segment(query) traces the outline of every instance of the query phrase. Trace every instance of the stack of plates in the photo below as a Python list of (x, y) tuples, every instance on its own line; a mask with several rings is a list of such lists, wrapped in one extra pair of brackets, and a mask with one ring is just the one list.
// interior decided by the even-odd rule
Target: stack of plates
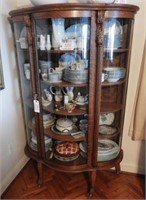
[(108, 161), (113, 159), (117, 157), (119, 153), (120, 149), (118, 145), (114, 141), (106, 139), (102, 140), (99, 140), (98, 143), (98, 153), (97, 160), (100, 161)]
[[(52, 126), (55, 122), (55, 118), (56, 120), (55, 116), (54, 116), (50, 114), (43, 114), (43, 124), (44, 128), (48, 128)], [(32, 120), (32, 124), (35, 125), (35, 120), (34, 117)]]
[[(117, 157), (119, 153), (120, 149), (118, 145), (114, 141), (106, 139), (102, 140), (100, 140), (98, 141), (98, 145), (97, 160), (100, 161), (108, 161), (113, 159)], [(79, 145), (79, 146), (81, 150), (81, 154), (84, 158), (86, 156), (87, 158), (87, 143), (85, 142), (81, 142)]]
[[(31, 137), (30, 146), (34, 151), (38, 151), (37, 146), (37, 138), (35, 133), (33, 132), (31, 132)], [(44, 136), (45, 150), (46, 152), (51, 148), (53, 143), (52, 144), (52, 139), (46, 136)]]
[(52, 126), (55, 122), (55, 117), (51, 118), (53, 119), (44, 120), (46, 121), (43, 120), (43, 122), (44, 128), (48, 128)]

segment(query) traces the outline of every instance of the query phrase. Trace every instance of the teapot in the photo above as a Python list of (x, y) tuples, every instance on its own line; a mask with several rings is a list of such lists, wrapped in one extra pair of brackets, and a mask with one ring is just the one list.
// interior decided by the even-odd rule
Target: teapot
[(68, 100), (71, 101), (72, 101), (74, 97), (74, 92), (73, 94), (74, 87), (67, 87), (65, 88), (67, 92), (64, 91), (64, 89), (62, 89), (65, 96), (66, 94), (68, 96)]
[(82, 94), (79, 92), (78, 93), (76, 99), (75, 98), (76, 103), (81, 104), (85, 104), (85, 97), (80, 95)]
[[(52, 87), (50, 87), (50, 91), (55, 97), (55, 101), (59, 102), (63, 100), (63, 95), (61, 91), (61, 88), (57, 87), (50, 86)], [(53, 87), (55, 90), (55, 92), (53, 92)]]
[(48, 101), (51, 102), (53, 99), (52, 94), (46, 89), (44, 89), (44, 92)]

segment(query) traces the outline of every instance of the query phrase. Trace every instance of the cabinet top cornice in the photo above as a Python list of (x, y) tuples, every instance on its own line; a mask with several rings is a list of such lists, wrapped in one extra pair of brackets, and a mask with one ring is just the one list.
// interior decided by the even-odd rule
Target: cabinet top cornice
[(30, 7), (19, 9), (13, 10), (9, 12), (9, 14), (11, 17), (16, 16), (30, 14), (41, 12), (58, 11), (69, 11), (76, 10), (97, 11), (103, 10), (108, 11), (128, 11), (134, 13), (136, 13), (139, 9), (139, 7), (134, 5), (126, 4), (92, 4), (94, 3), (80, 4), (75, 3), (73, 4), (68, 3), (66, 4), (51, 4), (39, 6)]

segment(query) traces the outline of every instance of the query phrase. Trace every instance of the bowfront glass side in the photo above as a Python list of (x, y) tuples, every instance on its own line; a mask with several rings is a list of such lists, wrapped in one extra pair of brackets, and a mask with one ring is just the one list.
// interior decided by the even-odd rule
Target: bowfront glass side
[(131, 30), (131, 20), (124, 18), (106, 18), (104, 22), (104, 44), (103, 65), (101, 79), (101, 104), (99, 124), (99, 131), (98, 138), (99, 136), (98, 144), (97, 161), (108, 161), (112, 160), (118, 156), (120, 152), (121, 146), (122, 133), (125, 104), (125, 96), (127, 85), (128, 71), (128, 62), (130, 40)]
[(38, 150), (37, 145), (37, 139), (35, 131), (35, 127), (34, 110), (33, 104), (32, 85), (31, 79), (30, 60), (28, 45), (27, 38), (27, 33), (25, 24), (22, 20), (21, 22), (15, 22), (14, 25), (15, 39), (16, 47), (18, 62), (18, 66), (20, 77), (20, 83), (22, 98), (23, 107), (24, 111), (24, 117), (26, 133), (27, 138), (27, 142), (31, 150), (32, 150), (35, 152), (39, 151)]
[(77, 17), (57, 18), (36, 19), (34, 20), (35, 38), (37, 50), (37, 63), (39, 72), (41, 103), (41, 108), (43, 129), (46, 161), (53, 163), (70, 166), (74, 165), (87, 164), (87, 146), (88, 124), (88, 110), (89, 94), (88, 96), (89, 88), (88, 86), (89, 82), (89, 70), (90, 54), (89, 50), (90, 42), (90, 18), (86, 17)]

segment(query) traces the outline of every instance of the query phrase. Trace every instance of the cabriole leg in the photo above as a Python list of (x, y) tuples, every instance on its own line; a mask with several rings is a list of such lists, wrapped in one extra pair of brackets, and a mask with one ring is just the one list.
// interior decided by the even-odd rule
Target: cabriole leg
[(119, 164), (115, 166), (116, 174), (120, 174), (121, 169), (120, 164)]
[(43, 180), (43, 167), (42, 163), (38, 162), (37, 164), (38, 172), (38, 186), (41, 187)]
[(90, 197), (92, 197), (95, 191), (95, 187), (96, 175), (96, 170), (94, 171), (89, 172), (90, 178), (90, 189), (89, 193)]

